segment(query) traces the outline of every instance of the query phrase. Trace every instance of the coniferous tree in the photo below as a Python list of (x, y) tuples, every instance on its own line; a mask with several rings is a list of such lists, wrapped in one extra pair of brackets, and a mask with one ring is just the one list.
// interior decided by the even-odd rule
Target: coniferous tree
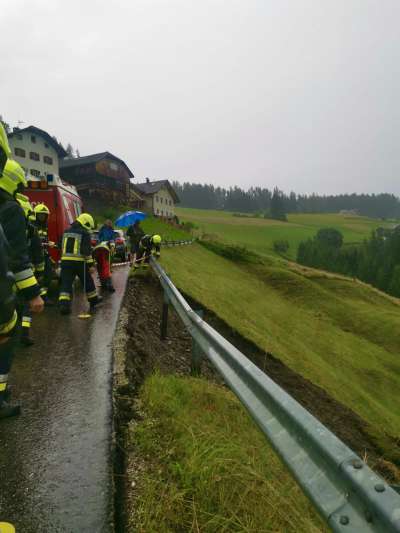
[(271, 199), (270, 208), (270, 214), (271, 218), (278, 220), (287, 221), (287, 215), (286, 217), (285, 207), (284, 196), (282, 192), (276, 186)]

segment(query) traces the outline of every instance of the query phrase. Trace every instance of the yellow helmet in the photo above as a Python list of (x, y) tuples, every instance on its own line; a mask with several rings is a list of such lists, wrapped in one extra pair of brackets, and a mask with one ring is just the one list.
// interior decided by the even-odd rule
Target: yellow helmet
[(28, 197), (20, 193), (16, 193), (16, 198), (18, 202), (21, 206), (24, 211), (25, 217), (28, 219), (32, 220), (32, 214), (34, 217), (34, 211)]
[(20, 165), (15, 161), (9, 158), (6, 163), (4, 168), (2, 177), (0, 177), (0, 188), (4, 190), (8, 193), (13, 196), (18, 192), (22, 190), (27, 187), (27, 182), (24, 171)]
[(82, 214), (78, 216), (76, 220), (86, 229), (90, 230), (94, 230), (95, 226), (93, 218), (90, 214), (86, 213), (82, 213)]
[(157, 245), (161, 243), (162, 239), (160, 235), (156, 234), (157, 235), (153, 235), (152, 240), (153, 243)]
[(0, 120), (0, 149), (5, 152), (7, 158), (9, 158), (11, 154), (11, 150), (9, 146), (7, 135), (3, 125)]
[(45, 204), (41, 203), (39, 204), (37, 204), (34, 209), (36, 215), (41, 213), (49, 215), (50, 213), (49, 209), (48, 208)]
[(8, 141), (7, 135), (6, 133), (3, 125), (0, 120), (0, 178), (2, 174), (8, 158), (11, 154), (11, 152)]

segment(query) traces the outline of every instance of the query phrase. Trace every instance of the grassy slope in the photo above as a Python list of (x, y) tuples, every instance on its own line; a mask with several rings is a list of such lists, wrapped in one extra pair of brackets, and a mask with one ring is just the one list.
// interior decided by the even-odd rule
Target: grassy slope
[(288, 241), (290, 245), (288, 257), (295, 259), (298, 245), (301, 241), (314, 236), (318, 229), (325, 227), (334, 227), (340, 230), (343, 234), (345, 242), (349, 243), (360, 242), (370, 234), (372, 230), (380, 226), (392, 226), (392, 224), (364, 217), (338, 215), (340, 214), (303, 214), (289, 215), (287, 223), (259, 218), (243, 218), (235, 217), (230, 213), (218, 211), (181, 208), (177, 210), (178, 216), (184, 221), (192, 221), (197, 224), (202, 233), (209, 234), (228, 243), (244, 245), (258, 253), (264, 255), (273, 253), (273, 241), (283, 239)]
[(209, 251), (197, 244), (184, 249), (163, 251), (162, 262), (178, 286), (217, 314), (243, 335), (281, 359), (290, 367), (326, 390), (335, 398), (352, 408), (375, 428), (377, 437), (383, 430), (397, 436), (400, 431), (400, 398), (398, 394), (400, 383), (400, 306), (392, 300), (362, 284), (317, 272), (306, 273), (294, 266), (290, 268), (283, 261), (271, 260), (264, 264), (242, 267)]
[(141, 456), (151, 458), (151, 465), (142, 472), (138, 481), (139, 490), (135, 502), (134, 531), (154, 531), (251, 532), (256, 533), (276, 531), (313, 533), (325, 529), (305, 497), (265, 441), (236, 398), (223, 388), (209, 383), (204, 380), (155, 375), (147, 380), (141, 394), (145, 419), (131, 430), (132, 443)]

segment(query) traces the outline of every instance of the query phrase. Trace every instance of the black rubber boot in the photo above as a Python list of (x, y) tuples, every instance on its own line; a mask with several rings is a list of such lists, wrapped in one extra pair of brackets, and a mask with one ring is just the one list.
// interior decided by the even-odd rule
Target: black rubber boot
[(67, 315), (71, 314), (71, 308), (70, 304), (60, 303), (60, 313), (63, 315)]
[(90, 310), (93, 311), (96, 307), (100, 306), (103, 302), (103, 300), (102, 296), (97, 295), (97, 297), (90, 300)]
[(21, 411), (20, 405), (13, 404), (6, 402), (8, 401), (3, 400), (0, 404), (0, 419), (6, 418), (19, 415)]
[(25, 346), (28, 347), (33, 345), (34, 343), (33, 339), (30, 336), (30, 328), (24, 327), (21, 328), (22, 331), (21, 332), (20, 343)]
[(13, 390), (12, 386), (9, 386), (9, 384), (3, 394), (3, 400), (7, 402), (11, 399), (12, 391)]
[(106, 280), (106, 287), (108, 291), (112, 293), (115, 292), (115, 289), (112, 284), (111, 278), (110, 278)]

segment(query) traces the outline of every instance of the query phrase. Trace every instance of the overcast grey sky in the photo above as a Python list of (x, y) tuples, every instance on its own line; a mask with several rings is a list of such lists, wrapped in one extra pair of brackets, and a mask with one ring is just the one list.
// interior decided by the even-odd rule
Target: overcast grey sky
[(107, 150), (124, 159), (138, 178), (169, 178), (228, 185), (280, 187), (286, 191), (330, 193), (347, 192), (400, 192), (400, 60), (400, 0), (16, 0), (2, 1), (0, 16), (0, 112), (13, 126), (19, 120), (39, 127), (80, 149), (81, 155)]

